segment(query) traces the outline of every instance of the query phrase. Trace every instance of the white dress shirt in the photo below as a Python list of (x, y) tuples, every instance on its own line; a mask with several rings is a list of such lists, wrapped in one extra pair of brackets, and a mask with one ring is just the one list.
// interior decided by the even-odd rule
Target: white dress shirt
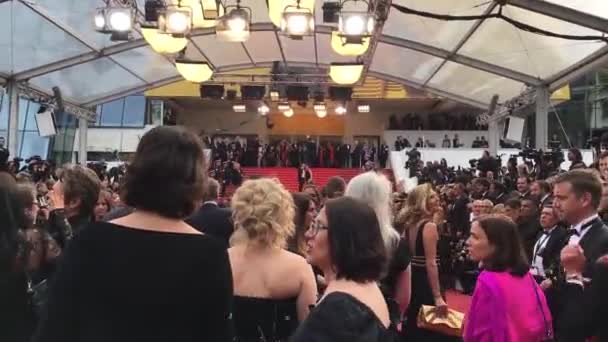
[(586, 224), (598, 218), (599, 217), (597, 213), (596, 213), (592, 215), (591, 216), (584, 219), (577, 224), (572, 226), (570, 229), (576, 230), (577, 234), (572, 235), (569, 240), (569, 244), (572, 245), (578, 245), (580, 241), (583, 237), (589, 230), (590, 226), (584, 227), (584, 230), (583, 228)]
[(553, 226), (552, 228), (548, 230), (543, 232), (543, 233), (534, 246), (531, 273), (536, 276), (545, 277), (545, 272), (543, 264), (543, 258), (540, 254), (544, 251), (552, 233), (557, 226)]

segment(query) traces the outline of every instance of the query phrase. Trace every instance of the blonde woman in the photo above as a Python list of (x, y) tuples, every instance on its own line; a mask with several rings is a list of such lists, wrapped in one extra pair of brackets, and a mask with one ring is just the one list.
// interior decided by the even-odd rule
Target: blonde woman
[(247, 180), (235, 193), (231, 202), (235, 231), (231, 238), (231, 247), (228, 251), (232, 269), (234, 290), (234, 303), (233, 316), (237, 341), (286, 341), (300, 323), (308, 316), (309, 308), (316, 300), (317, 290), (312, 268), (303, 257), (285, 250), (289, 238), (295, 233), (294, 220), (295, 211), (292, 197), (278, 181), (271, 179)]
[(423, 184), (414, 188), (409, 194), (404, 207), (400, 214), (400, 221), (405, 225), (404, 234), (412, 255), (412, 295), (407, 312), (407, 325), (404, 330), (405, 340), (410, 341), (442, 341), (445, 337), (427, 330), (419, 329), (416, 324), (417, 315), (422, 305), (428, 305), (435, 306), (438, 317), (447, 314), (447, 305), (442, 295), (439, 278), (439, 268), (437, 248), (439, 239), (438, 227), (433, 221), (434, 213), (438, 210), (440, 201), (438, 195), (433, 190), (430, 184)]
[(380, 230), (389, 261), (387, 274), (382, 281), (382, 288), (391, 312), (391, 321), (398, 325), (409, 303), (411, 294), (411, 279), (410, 254), (407, 241), (401, 239), (399, 233), (393, 228), (391, 206), (392, 187), (386, 176), (371, 172), (367, 172), (352, 178), (345, 190), (346, 196), (358, 199), (371, 207), (374, 211), (378, 219)]

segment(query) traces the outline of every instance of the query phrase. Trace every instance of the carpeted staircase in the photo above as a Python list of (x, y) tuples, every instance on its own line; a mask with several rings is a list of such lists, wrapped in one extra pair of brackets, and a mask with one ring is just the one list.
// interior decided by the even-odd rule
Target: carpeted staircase
[[(270, 168), (265, 168), (245, 167), (242, 168), (245, 179), (254, 176), (278, 178), (288, 191), (293, 192), (298, 192), (298, 181), (297, 174), (298, 170), (295, 168), (282, 167)], [(361, 169), (348, 169), (326, 168), (313, 168), (311, 169), (313, 176), (313, 183), (317, 185), (321, 189), (332, 176), (342, 176), (347, 182), (352, 178), (361, 173)]]

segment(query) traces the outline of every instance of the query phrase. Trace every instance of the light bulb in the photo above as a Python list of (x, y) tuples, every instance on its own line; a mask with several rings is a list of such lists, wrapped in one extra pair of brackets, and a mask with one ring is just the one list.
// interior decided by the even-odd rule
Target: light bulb
[(365, 28), (365, 24), (363, 18), (360, 16), (351, 16), (346, 19), (346, 21), (344, 27), (344, 33), (347, 35), (361, 35), (363, 32)]
[(112, 11), (110, 15), (110, 21), (109, 19), (110, 25), (112, 30), (120, 32), (125, 32), (131, 29), (132, 22), (130, 14), (126, 12), (122, 11)]
[(231, 31), (236, 32), (241, 32), (245, 30), (247, 25), (247, 23), (244, 18), (240, 17), (234, 17), (228, 20), (228, 26)]
[(325, 110), (318, 110), (317, 109), (316, 114), (319, 118), (323, 118), (327, 115), (327, 111)]
[(308, 25), (307, 19), (305, 16), (301, 15), (293, 15), (288, 18), (287, 24), (287, 28), (288, 32), (295, 35), (304, 33), (307, 31)]
[(106, 23), (105, 16), (103, 12), (98, 12), (100, 13), (96, 13), (94, 19), (95, 26), (97, 30), (101, 30), (105, 28)]
[(289, 110), (283, 112), (283, 114), (287, 117), (291, 117), (295, 114), (294, 113), (293, 109), (289, 109)]
[(167, 30), (174, 33), (182, 33), (187, 31), (189, 27), (189, 22), (190, 18), (186, 12), (179, 11), (175, 11), (167, 14)]

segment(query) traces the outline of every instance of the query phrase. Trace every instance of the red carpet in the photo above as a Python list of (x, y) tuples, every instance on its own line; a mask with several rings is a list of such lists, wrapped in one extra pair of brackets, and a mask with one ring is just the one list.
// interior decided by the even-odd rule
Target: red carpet
[[(298, 192), (298, 170), (295, 168), (282, 167), (268, 168), (244, 167), (242, 168), (245, 179), (252, 176), (257, 176), (278, 178), (288, 191), (293, 192)], [(361, 169), (348, 169), (326, 168), (312, 168), (313, 182), (320, 190), (332, 176), (342, 176), (347, 182), (352, 178), (361, 173)]]
[(457, 291), (448, 290), (446, 294), (448, 306), (450, 308), (460, 312), (467, 313), (470, 307), (471, 301), (471, 296), (463, 294)]

